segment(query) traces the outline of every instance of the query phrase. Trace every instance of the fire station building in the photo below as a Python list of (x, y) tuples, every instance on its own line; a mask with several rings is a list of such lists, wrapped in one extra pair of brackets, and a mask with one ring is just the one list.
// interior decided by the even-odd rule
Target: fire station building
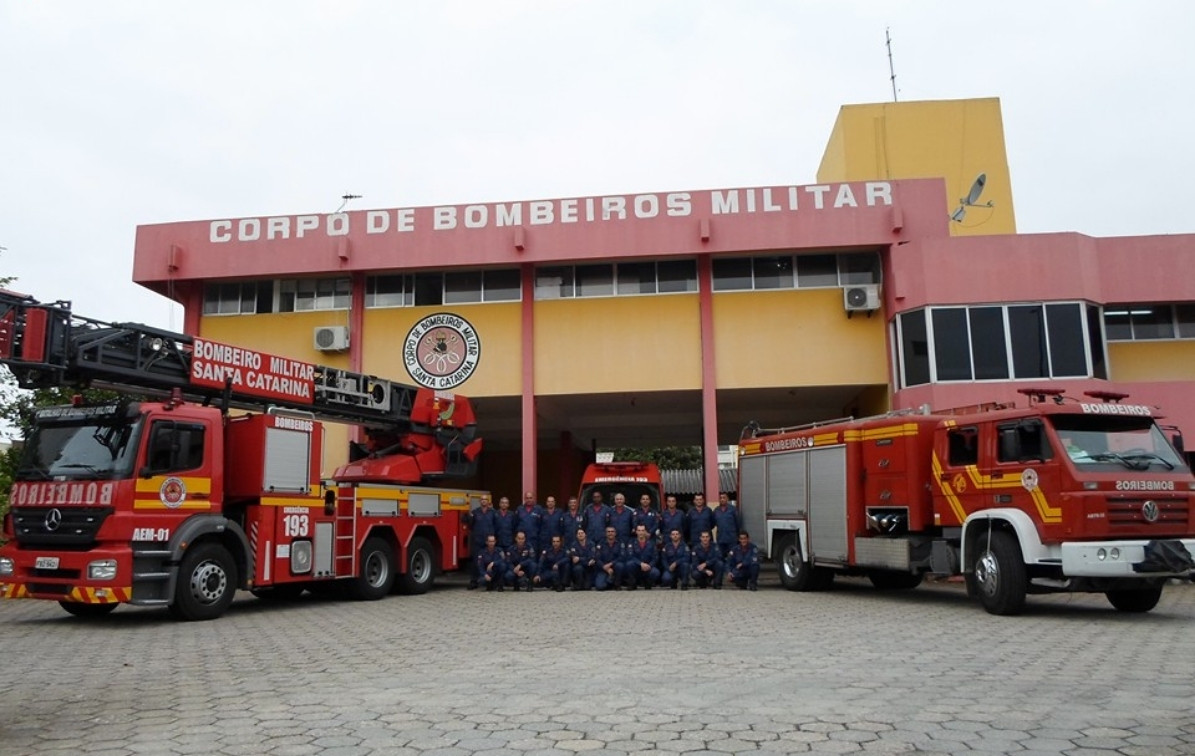
[[(1095, 238), (1074, 232), (1018, 235), (998, 99), (844, 106), (838, 115), (815, 183), (646, 192), (611, 195), (220, 219), (141, 226), (137, 231), (133, 279), (185, 305), (185, 331), (209, 339), (464, 394), (474, 402), (485, 447), (477, 485), (515, 498), (524, 489), (567, 496), (597, 447), (703, 445), (707, 491), (718, 490), (717, 446), (736, 443), (749, 421), (768, 428), (931, 405), (934, 409), (1019, 399), (1019, 388), (1058, 388), (1082, 401), (1086, 391), (1113, 391), (1161, 408), (1169, 421), (1195, 439), (1195, 279), (1186, 272), (1195, 252), (1195, 235)], [(326, 471), (345, 459), (349, 428), (329, 433)]]

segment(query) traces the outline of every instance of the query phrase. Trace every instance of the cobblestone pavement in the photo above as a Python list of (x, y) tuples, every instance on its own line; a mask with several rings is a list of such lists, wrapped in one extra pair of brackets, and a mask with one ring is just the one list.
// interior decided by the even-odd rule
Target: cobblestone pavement
[(1119, 615), (1099, 596), (1032, 596), (1027, 614), (1013, 619), (988, 616), (954, 584), (928, 585), (906, 594), (880, 594), (861, 581), (842, 581), (828, 594), (791, 594), (771, 580), (756, 593), (731, 590), (528, 594), (469, 592), (453, 578), (426, 595), (359, 604), (310, 598), (291, 605), (268, 605), (246, 595), (216, 622), (179, 624), (157, 611), (123, 608), (99, 621), (71, 618), (50, 602), (0, 602), (0, 754), (208, 754), (337, 755), (467, 754), (988, 753), (1162, 756), (1195, 752), (1195, 585), (1170, 586), (1153, 614)]

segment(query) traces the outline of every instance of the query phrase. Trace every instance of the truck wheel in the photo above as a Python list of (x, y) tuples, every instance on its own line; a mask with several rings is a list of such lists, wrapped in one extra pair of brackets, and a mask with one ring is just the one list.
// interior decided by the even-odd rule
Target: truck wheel
[(805, 560), (795, 538), (789, 538), (780, 543), (775, 559), (781, 583), (787, 590), (803, 592), (825, 590), (833, 581), (834, 573), (827, 569), (815, 567)]
[(235, 596), (237, 581), (236, 567), (232, 557), (222, 545), (210, 542), (198, 544), (186, 552), (180, 565), (174, 600), (168, 609), (175, 618), (187, 621), (203, 621), (217, 618), (227, 610)]
[(1154, 609), (1160, 599), (1162, 592), (1162, 586), (1152, 586), (1147, 588), (1107, 591), (1105, 595), (1109, 603), (1119, 611), (1129, 613), (1144, 613)]
[(395, 581), (394, 557), (393, 550), (387, 541), (378, 537), (371, 537), (365, 541), (360, 554), (360, 573), (349, 582), (349, 592), (352, 598), (367, 601), (378, 600), (390, 593)]
[(868, 573), (869, 579), (876, 589), (885, 591), (908, 590), (915, 589), (923, 582), (923, 573), (912, 573), (887, 570), (876, 570)]
[(425, 594), (432, 586), (435, 575), (435, 551), (431, 544), (425, 539), (420, 536), (412, 539), (407, 549), (404, 571), (397, 578), (397, 588), (400, 593), (411, 595)]
[(1027, 575), (1019, 547), (1011, 535), (997, 531), (990, 533), (990, 540), (982, 535), (976, 544), (978, 553), (973, 564), (974, 582), (980, 600), (986, 611), (996, 615), (1015, 615), (1021, 613), (1025, 606), (1027, 590)]
[(82, 603), (76, 602), (60, 601), (59, 604), (67, 613), (77, 617), (89, 618), (105, 616), (115, 610), (118, 605), (117, 603), (97, 604)]

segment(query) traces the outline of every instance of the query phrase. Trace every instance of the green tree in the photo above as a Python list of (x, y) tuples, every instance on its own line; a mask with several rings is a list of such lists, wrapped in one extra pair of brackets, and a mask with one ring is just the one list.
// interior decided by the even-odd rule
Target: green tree
[(702, 468), (703, 462), (700, 446), (669, 446), (650, 448), (617, 448), (610, 450), (613, 454), (613, 461), (642, 461), (653, 462), (663, 469), (681, 469)]

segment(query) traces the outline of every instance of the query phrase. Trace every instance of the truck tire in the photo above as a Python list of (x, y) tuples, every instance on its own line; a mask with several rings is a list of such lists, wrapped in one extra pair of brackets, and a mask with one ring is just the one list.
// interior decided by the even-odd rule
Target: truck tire
[(806, 592), (824, 590), (833, 583), (834, 573), (828, 569), (816, 567), (803, 559), (802, 551), (794, 538), (787, 538), (779, 543), (775, 560), (781, 584), (785, 588), (792, 591)]
[(973, 564), (974, 585), (979, 598), (986, 611), (995, 615), (1009, 616), (1021, 613), (1025, 606), (1027, 591), (1027, 574), (1019, 546), (1010, 534), (996, 530), (988, 536), (981, 536), (976, 544), (977, 555)]
[(430, 542), (421, 537), (414, 537), (407, 547), (404, 569), (397, 577), (397, 589), (400, 593), (410, 595), (420, 595), (428, 592), (434, 581), (436, 564), (435, 559), (435, 551)]
[(348, 588), (350, 596), (356, 600), (371, 601), (381, 599), (390, 593), (395, 581), (394, 552), (387, 540), (377, 537), (370, 537), (365, 542), (360, 553), (360, 573), (349, 581)]
[(94, 604), (64, 601), (60, 601), (59, 604), (67, 613), (77, 617), (86, 618), (91, 618), (105, 616), (109, 614), (117, 608), (118, 603), (98, 604)]
[(1154, 609), (1160, 599), (1162, 592), (1162, 585), (1135, 589), (1107, 591), (1105, 595), (1110, 604), (1119, 611), (1129, 613), (1144, 613)]
[(204, 621), (214, 619), (223, 614), (233, 602), (237, 587), (237, 574), (235, 562), (226, 548), (219, 543), (205, 542), (192, 547), (184, 555), (179, 570), (174, 599), (168, 610), (174, 617), (186, 621)]
[(888, 570), (875, 570), (868, 573), (869, 580), (876, 589), (884, 591), (911, 590), (916, 588), (923, 582), (923, 573), (913, 573)]

